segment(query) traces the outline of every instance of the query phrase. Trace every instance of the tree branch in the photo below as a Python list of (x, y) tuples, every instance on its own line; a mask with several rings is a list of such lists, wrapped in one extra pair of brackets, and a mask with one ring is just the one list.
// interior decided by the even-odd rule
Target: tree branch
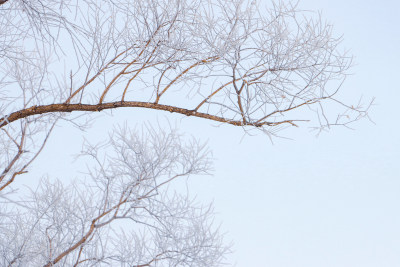
[(137, 107), (144, 108), (167, 111), (182, 114), (188, 116), (192, 116), (229, 124), (237, 126), (250, 126), (260, 127), (266, 125), (272, 126), (277, 123), (271, 122), (261, 122), (255, 123), (233, 120), (188, 109), (154, 103), (134, 101), (119, 101), (117, 102), (113, 102), (98, 104), (68, 104), (68, 103), (44, 105), (40, 106), (34, 106), (14, 112), (0, 119), (0, 128), (1, 128), (15, 121), (32, 116), (42, 114), (58, 112), (64, 113), (76, 111), (85, 111), (92, 112), (125, 107)]

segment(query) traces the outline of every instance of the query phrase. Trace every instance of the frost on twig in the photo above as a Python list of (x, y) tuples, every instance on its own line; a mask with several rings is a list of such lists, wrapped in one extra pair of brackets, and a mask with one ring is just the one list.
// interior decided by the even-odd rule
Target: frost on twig
[[(21, 83), (21, 77), (15, 77), (15, 81), (33, 99), (27, 104), (15, 105), (7, 111), (8, 121), (0, 117), (0, 128), (11, 122), (37, 114), (66, 113), (77, 111), (98, 111), (123, 107), (147, 108), (173, 112), (243, 127), (247, 129), (256, 128), (270, 134), (275, 133), (275, 128), (283, 126), (301, 126), (306, 124), (323, 129), (336, 125), (344, 125), (368, 115), (368, 106), (358, 105), (338, 121), (337, 116), (349, 107), (338, 95), (341, 84), (347, 76), (352, 59), (341, 47), (341, 39), (333, 35), (332, 26), (323, 21), (318, 15), (305, 14), (295, 4), (280, 2), (264, 6), (255, 2), (222, 0), (218, 1), (130, 1), (121, 0), (96, 2), (85, 1), (74, 7), (78, 19), (71, 23), (60, 23), (71, 21), (70, 12), (63, 11), (57, 19), (57, 27), (52, 24), (47, 25), (50, 36), (56, 37), (55, 31), (71, 36), (70, 41), (64, 39), (62, 48), (45, 42), (36, 49), (41, 52), (42, 65), (35, 63), (37, 75), (41, 76), (41, 87), (26, 87), (26, 83)], [(69, 73), (55, 83), (51, 75), (61, 77), (48, 69), (53, 65), (50, 54), (55, 50), (61, 59), (65, 50), (70, 50), (64, 67), (70, 68)]]
[(38, 188), (33, 190), (23, 206), (19, 206), (16, 213), (3, 220), (6, 227), (1, 229), (0, 242), (1, 265), (6, 266), (12, 262), (18, 266), (51, 266), (55, 264), (87, 266), (123, 264), (120, 266), (169, 266), (178, 264), (184, 266), (218, 266), (227, 250), (222, 243), (222, 238), (212, 225), (212, 209), (208, 207), (200, 207), (186, 195), (172, 192), (174, 180), (209, 173), (211, 164), (207, 148), (195, 140), (186, 142), (175, 131), (167, 132), (146, 127), (139, 134), (124, 128), (114, 132), (107, 144), (100, 146), (86, 146), (81, 159), (93, 164), (88, 170), (86, 177), (69, 185), (56, 180), (42, 180)]

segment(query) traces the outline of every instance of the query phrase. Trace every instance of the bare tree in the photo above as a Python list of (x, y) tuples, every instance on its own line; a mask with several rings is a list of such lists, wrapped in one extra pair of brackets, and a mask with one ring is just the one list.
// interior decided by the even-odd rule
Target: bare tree
[[(344, 126), (367, 115), (368, 106), (345, 104), (340, 100), (338, 92), (351, 64), (351, 58), (340, 47), (341, 39), (332, 35), (332, 27), (310, 12), (302, 12), (294, 3), (281, 1), (264, 5), (255, 1), (235, 0), (160, 0), (116, 0), (94, 1), (9, 0), (0, 2), (0, 191), (3, 201), (0, 233), (2, 266), (97, 265), (119, 263), (128, 266), (208, 266), (219, 265), (225, 251), (221, 238), (210, 226), (210, 210), (194, 208), (188, 196), (172, 195), (164, 188), (176, 178), (209, 172), (209, 158), (198, 142), (186, 147), (174, 133), (150, 131), (143, 137), (126, 129), (115, 132), (107, 147), (91, 147), (85, 154), (93, 161), (88, 174), (92, 180), (68, 185), (55, 180), (45, 180), (22, 201), (16, 201), (12, 185), (16, 178), (28, 172), (32, 163), (44, 148), (54, 126), (60, 120), (66, 120), (80, 127), (89, 127), (80, 117), (67, 115), (72, 112), (88, 117), (94, 112), (125, 107), (155, 109), (240, 126), (245, 130), (258, 129), (271, 136), (286, 126), (298, 126), (308, 123), (316, 129), (324, 130), (336, 125)], [(135, 225), (136, 233), (127, 233), (118, 225), (118, 221), (129, 221)]]
[(110, 141), (101, 148), (87, 145), (82, 155), (89, 157), (88, 162), (95, 162), (87, 172), (91, 180), (77, 181), (67, 186), (59, 181), (42, 181), (37, 189), (33, 190), (29, 196), (18, 204), (24, 206), (23, 212), (10, 215), (3, 218), (0, 247), (2, 266), (52, 266), (58, 264), (65, 266), (93, 266), (118, 264), (122, 266), (213, 266), (220, 262), (225, 251), (221, 237), (216, 231), (211, 230), (211, 207), (196, 207), (188, 197), (169, 192), (166, 188), (173, 180), (196, 174), (207, 174), (210, 169), (209, 153), (204, 146), (193, 140), (185, 144), (176, 132), (155, 131), (148, 127), (141, 135), (122, 128), (110, 136)]

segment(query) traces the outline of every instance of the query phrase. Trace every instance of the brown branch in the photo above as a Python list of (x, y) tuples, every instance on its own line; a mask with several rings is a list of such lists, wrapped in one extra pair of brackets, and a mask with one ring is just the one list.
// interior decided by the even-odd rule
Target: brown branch
[(76, 111), (83, 111), (92, 112), (123, 107), (136, 107), (167, 111), (173, 113), (177, 113), (189, 116), (199, 117), (223, 123), (226, 123), (237, 126), (251, 126), (260, 127), (264, 125), (270, 125), (270, 122), (265, 122), (253, 123), (249, 122), (243, 123), (243, 121), (237, 121), (213, 115), (183, 108), (178, 107), (147, 102), (131, 101), (116, 101), (118, 102), (113, 102), (98, 104), (71, 104), (65, 103), (35, 106), (17, 111), (10, 114), (5, 118), (0, 119), (0, 128), (1, 128), (15, 121), (32, 116), (42, 114), (59, 112), (64, 113)]
[[(13, 173), (11, 177), (5, 184), (0, 187), (0, 191), (1, 191), (9, 185), (15, 180), (16, 176), (27, 173), (26, 169), (30, 166), (30, 165), (38, 156), (41, 153), (45, 146), (47, 142), (49, 137), (55, 126), (56, 122), (54, 122), (46, 136), (42, 144), (38, 150), (30, 160), (18, 171)], [(20, 145), (18, 145), (18, 153), (17, 155), (9, 165), (3, 172), (3, 173), (0, 177), (0, 182), (2, 182), (5, 177), (10, 169), (21, 156), (24, 152), (23, 150), (23, 146), (25, 141), (25, 135), (26, 129), (23, 130), (23, 136), (22, 134)], [(28, 127), (26, 123), (25, 128)]]
[[(102, 104), (105, 97), (108, 92), (112, 86), (122, 75), (126, 74), (126, 70), (130, 67), (135, 63), (137, 62), (137, 61), (144, 52), (151, 40), (149, 40), (146, 45), (142, 50), (135, 60), (134, 60), (131, 62), (117, 74), (107, 86), (103, 92), (99, 100), (99, 103)], [(157, 46), (155, 46), (150, 56), (149, 57), (133, 78), (134, 79), (143, 69), (151, 59), (153, 55), (157, 48)], [(123, 97), (124, 97), (126, 92), (124, 91)]]
[(241, 80), (246, 81), (242, 79), (244, 79), (247, 76), (243, 76), (243, 77), (230, 81), (224, 84), (217, 89), (213, 92), (207, 97), (199, 104), (198, 105), (194, 110), (196, 111), (212, 97), (224, 88), (236, 81), (237, 81)]
[(89, 261), (97, 261), (100, 259), (94, 258), (88, 258), (90, 259), (85, 259), (78, 262), (73, 266), (75, 267), (82, 263)]
[[(66, 101), (66, 103), (69, 103), (72, 99), (74, 97), (88, 85), (91, 83), (107, 69), (108, 69), (110, 65), (114, 63), (120, 56), (132, 49), (134, 48), (132, 47), (129, 48), (123, 51), (117, 55), (112, 59), (101, 69), (89, 80), (85, 82), (82, 86), (73, 92)], [(71, 87), (71, 93), (72, 91), (72, 86)], [(72, 84), (72, 82), (70, 83)]]
[(241, 87), (240, 90), (237, 88), (235, 76), (233, 80), (233, 85), (235, 89), (237, 96), (237, 101), (240, 112), (242, 117), (243, 123), (246, 123), (247, 120), (246, 119), (244, 111), (242, 104), (241, 97), (241, 93), (244, 87), (244, 85), (245, 83), (243, 82)]
[(162, 252), (157, 255), (152, 259), (149, 262), (142, 264), (131, 266), (134, 267), (147, 267), (151, 266), (152, 263), (159, 261), (163, 259), (166, 259), (164, 258), (160, 257), (165, 255), (164, 254), (170, 253), (175, 251), (164, 251)]
[(57, 257), (52, 261), (47, 263), (42, 267), (48, 267), (52, 266), (58, 262), (67, 255), (81, 245), (88, 239), (95, 229), (96, 218), (92, 222), (88, 231), (76, 244), (72, 246), (68, 249), (63, 252)]
[[(0, 176), (0, 183), (1, 183), (8, 173), (21, 157), (24, 152), (23, 148), (25, 143), (26, 135), (27, 124), (25, 124), (22, 130), (21, 139), (19, 144), (15, 143), (17, 141), (13, 140), (16, 145), (17, 145), (18, 151), (17, 153), (8, 165), (3, 171), (1, 175)], [(27, 167), (25, 166), (18, 171), (14, 172), (10, 179), (3, 185), (0, 187), (0, 191), (1, 191), (6, 187), (13, 182), (16, 176), (27, 172), (23, 170)]]
[[(1, 175), (0, 176), (0, 182), (4, 181), (3, 180), (14, 165), (20, 158), (23, 153), (23, 151), (21, 147), (20, 146), (17, 153), (8, 165), (3, 171)], [(1, 188), (0, 190), (1, 192)]]
[[(153, 40), (156, 35), (163, 25), (160, 25), (146, 43), (139, 54), (138, 55), (132, 62), (128, 63), (126, 67), (119, 73), (118, 73), (108, 85), (105, 89), (100, 97), (99, 102), (99, 104), (102, 104), (105, 97), (111, 87), (114, 83), (121, 75), (125, 74), (126, 70), (135, 63), (136, 63), (148, 47)], [(158, 47), (158, 42), (155, 47), (153, 49), (148, 59), (143, 65), (142, 67), (135, 76), (136, 77), (140, 72), (147, 64), (150, 61)], [(125, 91), (124, 94), (125, 96)]]
[(200, 65), (203, 64), (209, 63), (219, 59), (219, 57), (209, 57), (209, 58), (199, 61), (193, 64), (187, 68), (178, 75), (164, 88), (162, 92), (158, 94), (156, 99), (155, 103), (158, 103), (160, 98), (175, 82), (189, 71), (195, 67)]
[(16, 176), (19, 175), (26, 173), (28, 172), (26, 171), (20, 171), (13, 173), (13, 174), (10, 180), (7, 181), (4, 185), (0, 187), (0, 191), (1, 191), (9, 185), (14, 181)]
[[(157, 46), (155, 46), (151, 54), (144, 64), (143, 63), (141, 68), (137, 70), (135, 75), (131, 78), (130, 78), (128, 83), (125, 88), (122, 96), (121, 101), (124, 101), (126, 93), (131, 82), (139, 75), (141, 71), (147, 68), (146, 66), (151, 60), (154, 54), (157, 49)], [(118, 75), (128, 74), (131, 72), (127, 73), (126, 71), (128, 67), (129, 68), (130, 65), (129, 65), (119, 74)], [(106, 91), (104, 91), (104, 92), (100, 99), (99, 103), (101, 104), (105, 96)], [(153, 66), (156, 66), (158, 64), (153, 64)], [(108, 85), (111, 86), (111, 85), (112, 84)], [(108, 89), (109, 88), (105, 89), (108, 90)]]
[[(79, 260), (83, 247), (86, 242), (91, 240), (93, 236), (92, 235), (97, 227), (98, 228), (110, 223), (115, 219), (116, 215), (118, 212), (120, 207), (127, 202), (130, 194), (129, 192), (125, 199), (123, 193), (118, 204), (115, 205), (106, 211), (103, 212), (95, 218), (92, 221), (90, 225), (89, 229), (83, 237), (73, 245), (60, 254), (53, 260), (49, 262), (45, 265), (42, 267), (48, 267), (52, 266), (58, 262), (79, 247), (81, 247), (79, 251), (77, 262), (75, 266), (80, 263)], [(116, 211), (111, 219), (104, 223), (98, 224), (97, 223), (100, 219), (111, 213), (113, 210), (117, 210)]]

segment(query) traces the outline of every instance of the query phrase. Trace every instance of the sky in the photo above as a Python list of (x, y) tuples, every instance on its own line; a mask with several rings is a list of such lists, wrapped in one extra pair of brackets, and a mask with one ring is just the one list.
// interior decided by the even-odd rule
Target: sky
[(241, 141), (242, 133), (227, 127), (219, 127), (209, 142), (217, 159), (215, 176), (206, 184), (197, 180), (198, 195), (212, 199), (222, 221), (222, 228), (234, 242), (234, 252), (229, 259), (231, 264), (239, 267), (254, 266), (287, 267), (387, 267), (400, 266), (400, 155), (399, 120), (398, 100), (400, 96), (399, 76), (400, 46), (400, 5), (399, 1), (317, 0), (300, 0), (300, 7), (309, 10), (318, 10), (322, 12), (322, 17), (334, 25), (334, 31), (339, 35), (343, 34), (343, 44), (354, 56), (353, 75), (349, 77), (343, 86), (342, 91), (347, 101), (357, 101), (360, 95), (366, 100), (376, 97), (375, 104), (369, 113), (373, 122), (362, 120), (353, 125), (354, 130), (336, 128), (317, 137), (307, 129), (293, 130), (281, 133), (293, 140), (276, 139), (272, 145), (263, 135), (247, 136)]
[[(375, 103), (370, 112), (371, 121), (363, 120), (352, 124), (353, 129), (335, 128), (316, 137), (315, 133), (306, 128), (290, 129), (280, 134), (291, 139), (275, 138), (272, 142), (262, 133), (247, 137), (240, 128), (227, 125), (218, 125), (205, 120), (142, 110), (140, 114), (116, 110), (110, 124), (117, 120), (139, 125), (144, 121), (169, 120), (183, 132), (207, 141), (215, 157), (214, 176), (197, 178), (189, 181), (190, 193), (203, 203), (214, 202), (217, 223), (221, 223), (221, 231), (226, 233), (226, 240), (233, 242), (232, 253), (227, 259), (229, 266), (246, 267), (250, 266), (287, 267), (387, 267), (400, 266), (400, 126), (398, 103), (400, 96), (399, 76), (400, 48), (400, 2), (388, 0), (379, 1), (357, 0), (300, 0), (300, 7), (309, 10), (318, 10), (322, 12), (322, 17), (334, 25), (335, 34), (343, 35), (343, 44), (354, 56), (353, 74), (348, 78), (341, 89), (345, 100), (356, 102), (361, 95), (367, 101), (375, 97)], [(65, 174), (73, 162), (70, 156), (80, 150), (81, 142), (65, 143), (69, 139), (82, 137), (73, 129), (58, 129), (49, 141), (48, 148), (37, 161), (38, 173), (45, 170), (51, 174)], [(107, 131), (101, 123), (91, 130), (104, 138)], [(64, 151), (52, 159), (52, 167), (45, 163), (47, 158), (57, 151)]]

